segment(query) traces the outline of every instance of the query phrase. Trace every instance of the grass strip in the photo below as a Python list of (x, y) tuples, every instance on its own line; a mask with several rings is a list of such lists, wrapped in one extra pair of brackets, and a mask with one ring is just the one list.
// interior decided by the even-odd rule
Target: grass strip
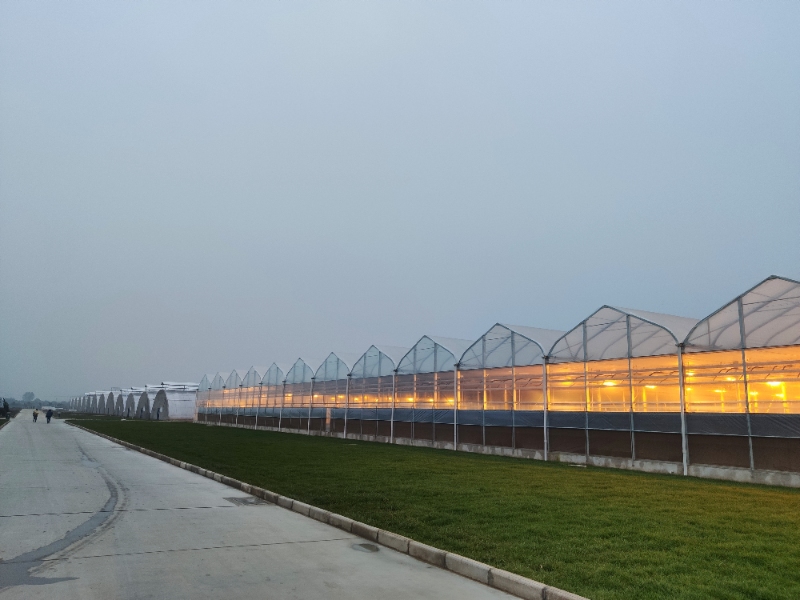
[(578, 468), (560, 464), (384, 444), (194, 424), (87, 420), (80, 425), (440, 548), (457, 553), (596, 600), (649, 599), (800, 599), (800, 493), (796, 490), (593, 468)]

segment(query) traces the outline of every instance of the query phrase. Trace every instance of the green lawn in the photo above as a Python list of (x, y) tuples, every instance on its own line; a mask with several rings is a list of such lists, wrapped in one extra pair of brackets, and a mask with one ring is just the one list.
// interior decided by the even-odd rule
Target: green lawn
[(364, 442), (181, 423), (83, 421), (81, 425), (347, 516), (597, 600), (694, 598), (757, 599), (800, 599), (800, 491), (601, 469)]

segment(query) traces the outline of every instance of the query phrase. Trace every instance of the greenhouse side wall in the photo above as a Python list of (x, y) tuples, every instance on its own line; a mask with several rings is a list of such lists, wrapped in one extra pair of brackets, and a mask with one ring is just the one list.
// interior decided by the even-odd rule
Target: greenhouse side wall
[(528, 366), (344, 379), (204, 392), (198, 394), (198, 421), (335, 436), (348, 437), (453, 449), (454, 432), (461, 450), (660, 472), (800, 486), (800, 345), (730, 351), (704, 352)]

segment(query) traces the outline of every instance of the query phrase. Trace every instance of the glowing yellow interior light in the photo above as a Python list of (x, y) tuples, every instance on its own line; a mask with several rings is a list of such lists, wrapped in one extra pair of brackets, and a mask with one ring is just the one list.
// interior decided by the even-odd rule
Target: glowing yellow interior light
[(687, 374), (689, 376), (694, 376), (695, 374), (695, 372), (693, 371), (688, 371)]
[(752, 396), (757, 396), (758, 394), (758, 392), (756, 391), (751, 391), (748, 393)]
[(658, 387), (655, 385), (646, 385), (645, 388), (650, 389), (655, 389)]
[(777, 394), (776, 393), (776, 397), (781, 398), (785, 398), (785, 394), (781, 393)]
[(731, 376), (725, 378), (727, 379), (725, 380), (730, 381), (736, 381), (736, 378), (734, 377), (729, 377)]
[(775, 381), (766, 381), (767, 385), (773, 387), (777, 387), (783, 384), (781, 383), (783, 382)]
[(618, 385), (617, 384), (617, 383), (613, 381), (608, 381), (608, 380), (603, 382), (603, 385), (609, 387)]
[(724, 390), (719, 389), (715, 389), (714, 392), (717, 393), (724, 393)]

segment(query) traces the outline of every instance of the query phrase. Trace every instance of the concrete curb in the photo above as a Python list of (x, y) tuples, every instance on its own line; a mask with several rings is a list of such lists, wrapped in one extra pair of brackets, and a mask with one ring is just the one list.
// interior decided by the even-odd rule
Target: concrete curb
[(269, 491), (167, 456), (148, 449), (92, 430), (73, 423), (66, 422), (72, 426), (146, 455), (219, 482), (223, 484), (300, 514), (327, 524), (410, 556), (416, 559), (474, 580), (526, 600), (589, 600), (583, 597), (524, 577), (462, 556), (429, 546), (394, 533), (386, 531)]

